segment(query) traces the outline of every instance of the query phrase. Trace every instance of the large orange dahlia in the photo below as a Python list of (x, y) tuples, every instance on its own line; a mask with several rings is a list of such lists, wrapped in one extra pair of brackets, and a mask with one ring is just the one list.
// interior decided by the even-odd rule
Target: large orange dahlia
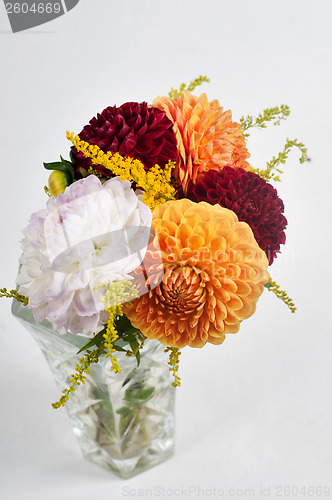
[[(260, 249), (249, 226), (244, 222), (239, 222), (235, 213), (218, 205), (213, 206), (205, 202), (195, 203), (187, 199), (170, 201), (154, 209), (152, 226), (156, 234), (148, 248), (143, 263), (145, 275), (148, 281), (137, 287), (148, 285), (149, 292), (141, 296), (130, 304), (125, 304), (125, 312), (131, 323), (150, 339), (158, 339), (162, 344), (181, 348), (187, 345), (194, 347), (202, 347), (208, 342), (214, 344), (222, 344), (226, 333), (238, 332), (241, 321), (249, 317), (254, 313), (257, 301), (269, 277), (267, 270), (268, 261), (264, 251)], [(138, 276), (142, 276), (142, 269), (138, 269), (134, 272)]]
[(176, 95), (174, 98), (164, 97), (159, 97), (154, 101), (153, 106), (165, 111), (166, 115), (173, 123), (173, 131), (176, 137), (179, 157), (174, 174), (180, 182), (185, 195), (187, 191), (187, 187), (190, 180), (196, 183), (201, 173), (211, 169), (220, 170), (226, 165), (234, 168), (241, 167), (245, 169), (249, 169), (249, 164), (246, 160), (250, 155), (247, 149), (241, 126), (237, 123), (232, 121), (231, 111), (224, 111), (217, 100), (209, 102), (205, 93), (198, 97), (193, 95), (188, 91), (184, 91), (180, 96)]

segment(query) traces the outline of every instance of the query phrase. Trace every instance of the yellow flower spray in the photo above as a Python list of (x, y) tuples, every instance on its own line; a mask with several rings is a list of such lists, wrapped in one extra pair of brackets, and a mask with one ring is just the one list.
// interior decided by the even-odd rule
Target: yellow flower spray
[[(173, 198), (175, 194), (175, 189), (171, 184), (171, 172), (175, 165), (174, 162), (169, 161), (163, 169), (157, 165), (151, 168), (150, 171), (146, 172), (143, 164), (139, 160), (130, 158), (124, 158), (119, 154), (105, 153), (96, 145), (91, 145), (72, 133), (67, 132), (67, 139), (71, 141), (78, 151), (83, 153), (86, 158), (90, 158), (93, 164), (103, 166), (122, 180), (128, 180), (136, 183), (138, 187), (144, 190), (143, 201), (152, 210), (158, 205), (166, 202)], [(89, 173), (95, 173), (93, 167)]]
[(111, 369), (116, 373), (120, 373), (121, 371), (114, 353), (116, 350), (114, 344), (118, 338), (118, 333), (115, 327), (115, 318), (123, 315), (122, 304), (137, 296), (137, 289), (130, 281), (125, 280), (116, 282), (110, 282), (106, 284), (99, 283), (99, 286), (93, 289), (94, 293), (100, 288), (105, 290), (105, 294), (101, 299), (105, 306), (105, 310), (109, 315), (106, 325), (106, 330), (103, 336), (103, 340), (98, 347), (92, 351), (87, 350), (85, 356), (80, 358), (76, 366), (76, 372), (69, 377), (70, 386), (62, 391), (63, 394), (57, 402), (52, 404), (53, 409), (57, 409), (64, 406), (69, 399), (70, 394), (76, 391), (76, 386), (85, 384), (87, 375), (91, 373), (91, 364), (98, 362), (101, 355), (104, 354), (105, 358), (109, 357), (111, 361)]
[(114, 355), (115, 350), (114, 348), (114, 344), (118, 338), (118, 333), (115, 327), (115, 322), (116, 316), (123, 316), (123, 303), (128, 302), (130, 299), (139, 297), (138, 295), (136, 287), (125, 279), (124, 281), (114, 282), (110, 282), (107, 284), (100, 283), (98, 287), (92, 291), (97, 291), (98, 288), (102, 288), (106, 290), (104, 297), (101, 299), (105, 306), (105, 312), (109, 314), (109, 315), (106, 325), (106, 331), (103, 336), (105, 341), (104, 343), (104, 347), (106, 351), (105, 356), (110, 358), (112, 365), (111, 369), (116, 373), (120, 373), (121, 370)]

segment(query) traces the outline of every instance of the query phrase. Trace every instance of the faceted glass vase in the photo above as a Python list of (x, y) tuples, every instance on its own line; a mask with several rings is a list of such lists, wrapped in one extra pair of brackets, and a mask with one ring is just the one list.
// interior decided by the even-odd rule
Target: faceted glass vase
[[(73, 428), (85, 458), (99, 465), (107, 468), (124, 478), (130, 477), (162, 462), (173, 453), (174, 443), (174, 417), (175, 389), (171, 386), (172, 378), (168, 364), (168, 356), (164, 351), (165, 347), (156, 340), (147, 339), (141, 353), (140, 365), (138, 368), (135, 356), (128, 357), (122, 352), (116, 353), (121, 372), (116, 374), (111, 369), (110, 359), (101, 356), (97, 364), (91, 365), (91, 372), (88, 376), (85, 384), (79, 386), (66, 403), (66, 408), (72, 422)], [(45, 321), (38, 325), (34, 321), (31, 310), (14, 300), (12, 306), (12, 313), (30, 333), (39, 346), (47, 361), (60, 391), (70, 386), (69, 378), (75, 371), (75, 366), (83, 355), (76, 352), (90, 340), (82, 335), (75, 335), (69, 332), (63, 336), (54, 332), (50, 323)]]

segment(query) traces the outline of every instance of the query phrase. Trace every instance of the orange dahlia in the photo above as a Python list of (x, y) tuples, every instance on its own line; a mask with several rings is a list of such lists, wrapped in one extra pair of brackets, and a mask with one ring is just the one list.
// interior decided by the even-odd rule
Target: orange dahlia
[(238, 332), (241, 321), (249, 317), (254, 313), (257, 301), (269, 277), (267, 271), (268, 261), (264, 251), (260, 249), (249, 226), (244, 222), (239, 222), (234, 212), (218, 205), (213, 206), (205, 202), (195, 203), (187, 199), (170, 201), (154, 209), (152, 226), (156, 234), (148, 248), (141, 268), (133, 273), (138, 277), (144, 275), (148, 277), (146, 282), (138, 284), (138, 288), (147, 286), (150, 291), (125, 306), (125, 312), (131, 323), (150, 339), (158, 339), (162, 344), (180, 348), (188, 345), (192, 347), (202, 347), (208, 342), (214, 344), (222, 344), (226, 333)]
[(247, 149), (241, 127), (238, 123), (232, 121), (231, 111), (224, 111), (217, 100), (209, 102), (205, 93), (197, 97), (193, 95), (188, 91), (184, 91), (180, 96), (176, 95), (174, 98), (164, 97), (159, 97), (154, 101), (153, 106), (165, 111), (166, 115), (173, 123), (173, 131), (177, 139), (178, 155), (178, 161), (174, 174), (180, 182), (185, 195), (191, 179), (195, 184), (201, 173), (211, 169), (220, 170), (226, 165), (234, 168), (241, 167), (248, 170), (249, 165), (246, 160), (250, 155)]

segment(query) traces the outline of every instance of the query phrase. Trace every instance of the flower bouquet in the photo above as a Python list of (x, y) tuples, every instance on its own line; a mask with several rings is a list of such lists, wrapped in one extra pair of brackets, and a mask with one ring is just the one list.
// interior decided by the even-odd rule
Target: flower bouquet
[(53, 408), (66, 406), (84, 454), (89, 459), (127, 477), (159, 463), (173, 452), (175, 386), (181, 385), (178, 370), (180, 350), (188, 346), (202, 348), (208, 343), (220, 345), (228, 333), (237, 333), (241, 323), (255, 312), (257, 301), (265, 289), (273, 292), (295, 311), (293, 302), (270, 277), (268, 270), (285, 242), (286, 221), (283, 203), (270, 181), (279, 181), (280, 167), (294, 145), (301, 150), (301, 163), (307, 158), (303, 143), (287, 140), (284, 150), (262, 169), (251, 167), (246, 142), (250, 128), (264, 128), (267, 122), (278, 124), (289, 115), (289, 108), (284, 106), (267, 109), (254, 120), (250, 115), (234, 122), (230, 111), (224, 111), (217, 100), (209, 101), (205, 93), (195, 97), (191, 92), (208, 78), (201, 77), (155, 100), (152, 104), (132, 102), (106, 108), (86, 125), (78, 135), (66, 132), (71, 145), (70, 159), (43, 165), (51, 172), (46, 192), (49, 196), (46, 207), (32, 215), (24, 234), (16, 291), (3, 288), (0, 295), (14, 298), (12, 312), (30, 331), (40, 346), (63, 393)]

